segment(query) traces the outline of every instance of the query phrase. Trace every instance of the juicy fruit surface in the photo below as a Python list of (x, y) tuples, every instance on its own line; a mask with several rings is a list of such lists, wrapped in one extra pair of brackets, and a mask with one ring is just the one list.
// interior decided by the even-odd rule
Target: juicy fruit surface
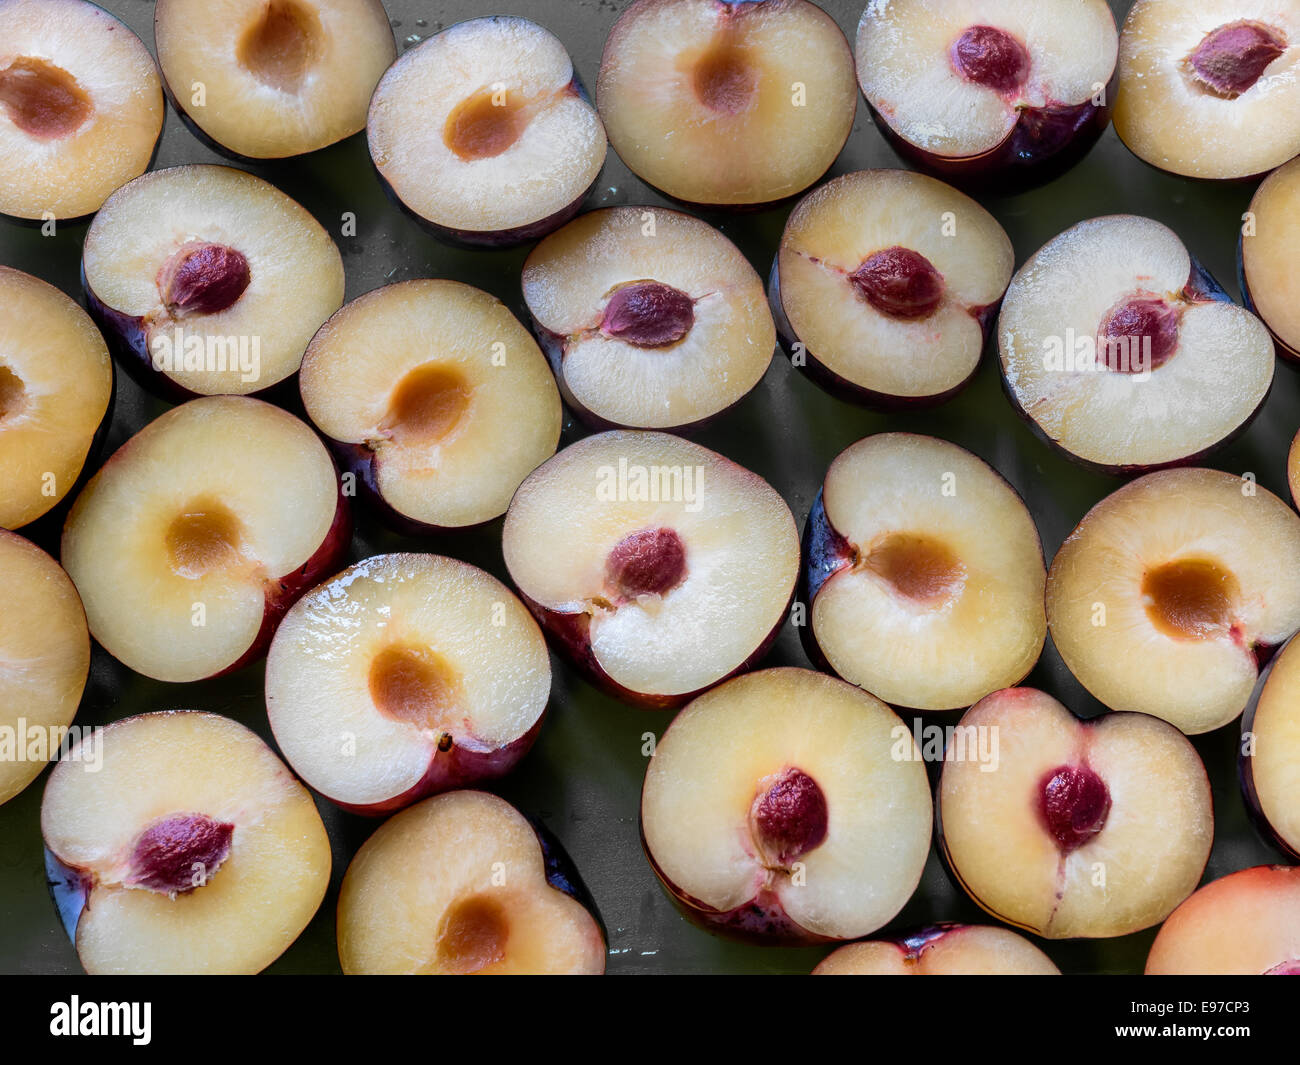
[(1121, 936), (1159, 922), (1196, 887), (1208, 857), (1214, 831), (1209, 782), (1196, 750), (1174, 727), (1147, 715), (1113, 714), (1082, 723), (1050, 695), (1021, 687), (991, 694), (962, 716), (961, 726), (995, 731), (998, 737), (997, 771), (986, 771), (977, 759), (946, 760), (938, 792), (940, 832), (947, 857), (960, 883), (982, 907), (1001, 919), (1051, 938)]
[(1261, 4), (1232, 0), (1210, 0), (1190, 6), (1174, 0), (1137, 0), (1128, 13), (1121, 38), (1118, 90), (1113, 121), (1118, 135), (1133, 152), (1148, 163), (1180, 175), (1214, 179), (1245, 178), (1271, 170), (1300, 153), (1300, 128), (1289, 118), (1300, 104), (1300, 12), (1291, 4)]
[[(0, 578), (5, 589), (6, 608), (0, 615), (0, 728), (18, 731), (20, 717), (28, 729), (57, 729), (72, 723), (86, 683), (90, 662), (90, 643), (84, 614), (73, 584), (53, 559), (20, 536), (0, 530)], [(45, 767), (40, 758), (0, 759), (0, 803), (6, 802), (33, 781)], [(58, 755), (57, 749), (43, 752), (51, 758)]]
[(0, 498), (0, 528), (15, 530), (34, 520), (61, 500), (74, 486), (109, 407), (113, 389), (113, 370), (107, 347), (89, 317), (62, 292), (25, 273), (0, 266), (0, 478), (6, 487)]
[[(956, 388), (972, 376), (985, 343), (980, 314), (998, 302), (1011, 277), (1015, 256), (1009, 239), (996, 220), (976, 202), (933, 178), (898, 170), (868, 170), (837, 177), (806, 196), (789, 216), (777, 256), (774, 304), (780, 305), (795, 339), (805, 346), (808, 355), (851, 384), (889, 397), (932, 397)], [(949, 232), (943, 219), (955, 220), (956, 232)]]
[(736, 205), (762, 204), (797, 194), (821, 177), (837, 156), (853, 125), (855, 102), (852, 55), (841, 32), (832, 19), (812, 3), (795, 0), (718, 4), (708, 0), (639, 0), (620, 15), (607, 40), (597, 85), (597, 101), (613, 147), (637, 176), (675, 198), (692, 203)]
[[(545, 642), (525, 608), (500, 582), (468, 564), (433, 555), (381, 555), (356, 564), (300, 599), (282, 620), (267, 658), (266, 702), (271, 726), (288, 761), (310, 784), (335, 801), (362, 806), (405, 795), (425, 778), (434, 763), (459, 757), (459, 751), (494, 751), (518, 741), (534, 728), (548, 704), (551, 674)], [(354, 742), (342, 750), (339, 736), (354, 736)]]
[[(576, 87), (573, 65), (562, 43), (539, 25), (514, 16), (492, 16), (456, 24), (403, 55), (384, 75), (371, 102), (367, 126), (370, 154), (382, 177), (411, 211), (443, 228), (478, 233), (510, 230), (539, 223), (577, 204), (597, 177), (606, 156), (606, 136), (598, 114)], [(486, 101), (481, 95), (484, 86), (494, 87)]]
[(81, 217), (96, 211), (113, 190), (146, 171), (163, 125), (164, 103), (159, 73), (146, 47), (129, 29), (102, 8), (79, 0), (4, 0), (0, 7), (5, 32), (0, 51), (0, 213), (40, 220), (48, 212), (58, 219)]
[(1192, 975), (1294, 973), (1300, 954), (1300, 868), (1279, 866), (1255, 866), (1224, 876), (1203, 886), (1174, 911), (1162, 927), (1151, 948), (1145, 971), (1149, 975)]
[(1100, 700), (1113, 709), (1155, 714), (1192, 735), (1222, 726), (1242, 712), (1259, 672), (1254, 648), (1277, 646), (1300, 627), (1300, 581), (1274, 561), (1300, 550), (1300, 520), (1277, 496), (1229, 474), (1204, 468), (1149, 473), (1098, 502), (1058, 551), (1048, 580), (1047, 611), (1054, 642), (1071, 671)]
[[(200, 0), (160, 0), (155, 9), (155, 34), (161, 68), (184, 113), (208, 136), (235, 153), (254, 158), (278, 158), (318, 150), (363, 129), (372, 91), (397, 53), (393, 33), (380, 0), (230, 0), (217, 7)], [(205, 85), (203, 104), (198, 107), (191, 98), (195, 82)]]
[(1243, 278), (1252, 305), (1280, 343), (1283, 355), (1300, 353), (1300, 281), (1293, 268), (1293, 250), (1300, 237), (1300, 162), (1293, 161), (1275, 171), (1259, 187), (1249, 205), (1255, 219), (1255, 227), (1241, 240), (1241, 265)]
[(1056, 0), (1013, 7), (995, 0), (871, 0), (857, 29), (857, 74), (866, 99), (892, 129), (909, 142), (935, 155), (956, 158), (976, 156), (994, 149), (1011, 134), (1023, 111), (1084, 105), (1109, 81), (1118, 53), (1118, 36), (1108, 5), (1101, 0), (1075, 4)]
[(1014, 275), (1004, 300), (997, 327), (1002, 373), (1015, 401), (1048, 439), (1079, 459), (1099, 466), (1140, 469), (1185, 460), (1227, 440), (1250, 419), (1269, 391), (1275, 359), (1268, 331), (1249, 311), (1191, 288), (1192, 259), (1177, 235), (1157, 221), (1116, 214), (1079, 223), (1047, 243)]
[(85, 286), (92, 298), (131, 322), (125, 341), (181, 387), (197, 394), (246, 394), (263, 390), (296, 373), (312, 334), (342, 305), (344, 290), (343, 258), (330, 235), (307, 210), (271, 184), (241, 170), (215, 165), (186, 165), (152, 172), (114, 192), (87, 232), (82, 261)]
[(1045, 573), (1037, 531), (1022, 501), (998, 474), (969, 452), (934, 438), (889, 432), (866, 438), (842, 452), (828, 471), (822, 495), (826, 519), (845, 544), (837, 558), (807, 558), (809, 570), (830, 573), (814, 597), (809, 618), (816, 643), (836, 673), (892, 704), (928, 710), (962, 707), (998, 688), (1020, 681), (1041, 652), (1046, 626), (1041, 604)]
[(245, 397), (208, 397), (172, 409), (140, 431), (110, 458), (77, 498), (64, 529), (61, 556), (82, 597), (93, 635), (111, 654), (137, 671), (163, 680), (186, 681), (209, 677), (234, 664), (250, 648), (262, 627), (268, 600), (279, 593), (278, 582), (309, 562), (326, 541), (338, 513), (340, 489), (327, 451), (306, 425), (277, 408)]
[(341, 965), (347, 974), (599, 974), (605, 970), (605, 941), (596, 920), (581, 904), (548, 883), (542, 846), (527, 820), (505, 801), (478, 791), (458, 791), (424, 801), (387, 821), (360, 849), (344, 877), (338, 907), (338, 946)]
[(289, 946), (316, 912), (328, 886), (331, 859), (328, 837), (310, 796), (259, 737), (233, 720), (206, 713), (170, 712), (131, 717), (108, 725), (99, 739), (102, 764), (96, 773), (77, 760), (60, 761), (52, 773), (42, 802), (41, 823), (46, 846), (58, 860), (90, 881), (89, 894), (76, 929), (75, 941), (82, 965), (91, 973), (255, 973), (264, 968)]
[(734, 404), (759, 382), (770, 362), (777, 338), (760, 278), (738, 248), (713, 227), (692, 216), (662, 208), (618, 207), (589, 211), (541, 241), (526, 261), (522, 281), (523, 293), (535, 322), (551, 339), (552, 359), (567, 391), (580, 406), (607, 423), (648, 428), (670, 428), (699, 422)]
[(814, 975), (1058, 975), (1059, 970), (1044, 953), (1026, 939), (1007, 929), (1000, 927), (956, 925), (923, 932), (913, 939), (898, 941), (871, 941), (846, 945), (829, 954), (814, 970)]
[(304, 357), (300, 383), (304, 404), (314, 424), (331, 439), (360, 446), (372, 456), (377, 487), (384, 501), (405, 517), (437, 527), (468, 527), (500, 516), (523, 478), (553, 453), (560, 436), (562, 413), (559, 394), (542, 354), (528, 332), (499, 300), (480, 290), (454, 281), (421, 279), (382, 287), (352, 301), (321, 328)]
[(660, 740), (648, 768), (642, 795), (641, 822), (647, 852), (668, 889), (709, 918), (775, 896), (769, 915), (776, 922), (782, 914), (808, 933), (831, 938), (852, 938), (873, 931), (894, 916), (917, 886), (929, 846), (931, 806), (923, 763), (895, 757), (897, 717), (881, 701), (838, 680), (803, 669), (763, 670), (734, 679), (689, 703)]
[(1300, 641), (1292, 640), (1271, 665), (1253, 713), (1244, 725), (1252, 740), (1247, 768), (1251, 789), (1260, 812), (1270, 828), (1293, 853), (1300, 854)]

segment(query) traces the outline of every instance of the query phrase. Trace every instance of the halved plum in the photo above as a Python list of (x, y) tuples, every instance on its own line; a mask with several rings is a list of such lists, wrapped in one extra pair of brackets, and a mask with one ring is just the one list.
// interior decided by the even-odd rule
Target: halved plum
[(1262, 833), (1290, 857), (1300, 859), (1300, 641), (1292, 639), (1272, 660), (1263, 674), (1243, 717), (1239, 773), (1245, 801)]
[(1293, 265), (1293, 252), (1300, 240), (1300, 158), (1275, 170), (1257, 188), (1248, 208), (1249, 225), (1244, 227), (1238, 243), (1238, 262), (1243, 296), (1248, 307), (1261, 318), (1273, 335), (1277, 353), (1294, 364), (1300, 362), (1300, 278)]
[(305, 410), (388, 522), (403, 532), (418, 534), (482, 524), (502, 515), (523, 478), (554, 453), (561, 433), (562, 411), (558, 391), (536, 342), (499, 299), (455, 280), (420, 279), (385, 286), (360, 296), (330, 318), (312, 340), (303, 359), (300, 386)]
[(867, 170), (837, 177), (807, 195), (789, 216), (771, 272), (770, 299), (782, 340), (794, 364), (833, 395), (874, 406), (888, 407), (935, 403), (951, 397), (974, 377), (997, 308), (1015, 266), (1011, 241), (994, 217), (973, 200), (932, 178), (900, 170)]
[(159, 72), (147, 48), (127, 26), (101, 7), (81, 0), (0, 0), (0, 214), (31, 220), (80, 218), (95, 212), (114, 189), (144, 173), (150, 165), (163, 127), (165, 108)]
[(1059, 975), (1060, 971), (1047, 955), (1022, 936), (1002, 927), (953, 924), (939, 924), (899, 938), (850, 943), (832, 952), (813, 971), (813, 975)]
[(231, 156), (273, 160), (319, 150), (363, 129), (372, 91), (397, 54), (393, 32), (381, 0), (225, 0), (220, 5), (201, 0), (156, 0), (155, 40), (167, 90), (178, 112), (200, 135)]
[(597, 102), (613, 147), (631, 170), (645, 182), (679, 201), (719, 207), (754, 208), (797, 195), (819, 180), (837, 158), (851, 131), (856, 107), (852, 51), (834, 19), (808, 0), (742, 0), (725, 4), (711, 0), (637, 0), (620, 15), (605, 44), (597, 86)]
[(524, 264), (522, 290), (555, 375), (571, 407), (596, 428), (618, 427), (676, 429), (697, 425), (740, 401), (763, 377), (775, 347), (775, 330), (758, 275), (736, 246), (714, 228), (687, 214), (658, 208), (628, 206), (602, 209), (584, 214), (538, 244)]
[(607, 139), (600, 117), (590, 103), (563, 44), (542, 26), (516, 16), (490, 16), (454, 24), (404, 54), (382, 78), (371, 101), (367, 127), (370, 155), (386, 187), (401, 206), (440, 237), (461, 244), (499, 246), (534, 240), (574, 217), (598, 178), (607, 152)]
[(30, 275), (0, 265), (0, 484), (0, 528), (15, 530), (35, 520), (64, 499), (77, 482), (90, 455), (104, 437), (114, 397), (114, 369), (104, 339), (84, 311), (61, 291)]
[(86, 234), (81, 271), (89, 309), (112, 340), (128, 369), (146, 386), (172, 400), (202, 395), (262, 393), (297, 372), (310, 337), (344, 301), (344, 273), (341, 255), (330, 235), (306, 209), (267, 182), (247, 172), (223, 166), (188, 165), (152, 172), (118, 189), (99, 211)]

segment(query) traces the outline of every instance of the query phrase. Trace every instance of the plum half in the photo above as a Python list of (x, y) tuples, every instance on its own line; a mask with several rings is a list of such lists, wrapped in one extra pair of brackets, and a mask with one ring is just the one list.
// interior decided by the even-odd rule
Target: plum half
[(756, 208), (799, 194), (821, 178), (837, 158), (852, 129), (856, 106), (852, 51), (834, 19), (808, 0), (637, 0), (620, 15), (605, 44), (597, 86), (597, 103), (612, 145), (627, 166), (646, 183), (681, 202), (719, 207)]
[(641, 830), (647, 857), (665, 888), (687, 916), (713, 931), (761, 942), (819, 942), (852, 939), (874, 931), (896, 916), (918, 885), (929, 850), (932, 808), (926, 772), (918, 750), (900, 719), (881, 700), (842, 681), (805, 669), (777, 668), (736, 677), (694, 700), (679, 713), (657, 744), (647, 770), (641, 801)]
[(570, 406), (596, 428), (678, 429), (698, 425), (738, 402), (763, 378), (775, 348), (775, 330), (759, 276), (736, 246), (713, 227), (687, 214), (658, 208), (628, 206), (602, 209), (584, 214), (538, 244), (523, 265), (522, 290), (551, 366)]
[[(0, 614), (0, 730), (12, 737), (10, 748), (0, 760), (0, 805), (8, 801), (34, 781), (49, 760), (58, 757), (64, 728), (73, 722), (86, 684), (90, 663), (90, 642), (84, 610), (70, 578), (50, 556), (19, 535), (0, 529), (0, 582), (5, 592), (5, 609)], [(43, 746), (31, 747), (32, 735), (44, 737)]]
[(1300, 108), (1300, 11), (1294, 3), (1260, 3), (1255, 0), (1200, 0), (1192, 5), (1179, 0), (1136, 0), (1128, 13), (1120, 39), (1119, 82), (1114, 114), (1115, 131), (1134, 154), (1152, 166), (1178, 175), (1206, 179), (1244, 179), (1267, 172), (1300, 154), (1300, 125), (1294, 119)]
[(1292, 639), (1271, 661), (1262, 675), (1242, 720), (1242, 739), (1239, 775), (1246, 804), (1261, 832), (1290, 858), (1300, 859), (1300, 641)]
[(130, 438), (104, 465), (77, 496), (63, 530), (61, 557), (85, 605), (91, 633), (119, 661), (145, 676), (176, 682), (199, 680), (239, 668), (264, 651), (281, 616), (300, 595), (336, 569), (349, 544), (351, 520), (330, 455), (311, 429), (288, 413), (254, 398), (229, 396), (198, 399), (169, 410)]
[(1046, 597), (1048, 622), (1055, 645), (1072, 673), (1097, 698), (1112, 709), (1149, 713), (1171, 722), (1190, 735), (1212, 730), (1230, 722), (1243, 711), (1255, 685), (1261, 661), (1300, 628), (1300, 576), (1277, 560), (1300, 557), (1300, 519), (1283, 501), (1251, 480), (1215, 470), (1194, 468), (1154, 472), (1125, 485), (1092, 508), (1058, 550), (1049, 574)]
[[(242, 724), (214, 714), (187, 711), (140, 714), (111, 723), (57, 764), (46, 785), (40, 813), (52, 892), (84, 968), (91, 974), (249, 974), (261, 971), (287, 949), (315, 915), (328, 888), (331, 865), (330, 841), (311, 797), (262, 740)], [(81, 748), (90, 741), (98, 745), (95, 770)]]
[(499, 246), (533, 241), (574, 217), (598, 178), (607, 153), (606, 133), (562, 43), (542, 26), (516, 16), (490, 16), (454, 24), (404, 54), (381, 79), (370, 105), (367, 128), (370, 155), (384, 185), (399, 204), (437, 236), (461, 244)]
[(1001, 364), (1005, 391), (1039, 437), (1081, 464), (1107, 472), (1136, 472), (1194, 461), (1230, 440), (1246, 428), (1266, 399), (1273, 379), (1275, 350), (1267, 329), (1254, 315), (1235, 304), (1191, 255), (1175, 233), (1152, 219), (1116, 214), (1081, 222), (1049, 241), (1024, 264), (1010, 283), (997, 323)]
[(265, 703), (276, 742), (292, 768), (313, 788), (355, 813), (378, 814), (394, 810), (432, 793), (503, 776), (528, 752), (539, 731), (550, 693), (551, 673), (546, 644), (532, 616), (504, 585), (480, 569), (453, 559), (423, 553), (375, 556), (356, 564), (304, 595), (285, 615), (268, 650)]
[(791, 604), (798, 573), (798, 536), (790, 510), (779, 494), (762, 478), (708, 449), (667, 433), (612, 431), (579, 440), (533, 472), (521, 485), (507, 512), (503, 534), (503, 555), (514, 584), (557, 648), (598, 686), (633, 705), (660, 708), (680, 706), (700, 692), (757, 662), (772, 644)]
[(874, 119), (893, 147), (905, 160), (961, 186), (1011, 191), (1052, 179), (1081, 159), (1105, 130), (1110, 118), (1109, 86), (1116, 70), (1119, 41), (1114, 19), (1106, 0), (1034, 0), (1016, 5), (999, 0), (870, 0), (857, 28), (857, 76)]
[(1262, 865), (1240, 870), (1206, 884), (1179, 906), (1165, 922), (1148, 953), (1145, 975), (1300, 975), (1300, 867)]
[(147, 171), (163, 127), (165, 107), (158, 69), (144, 44), (126, 25), (100, 7), (82, 0), (0, 0), (0, 213), (27, 220), (80, 218), (95, 212), (114, 189)]
[(830, 393), (874, 407), (893, 407), (936, 403), (952, 396), (974, 377), (997, 308), (1015, 267), (1011, 241), (994, 217), (973, 200), (931, 177), (898, 170), (867, 170), (840, 176), (809, 193), (789, 216), (772, 269), (769, 296), (781, 338), (794, 364)]
[(1037, 661), (1047, 632), (1042, 603), (1045, 569), (1038, 532), (1023, 501), (997, 472), (966, 450), (936, 438), (902, 433), (886, 433), (864, 438), (833, 460), (805, 528), (802, 596), (809, 605), (807, 624), (799, 630), (811, 660), (893, 705), (923, 710), (964, 708), (992, 691), (1020, 682)]
[(599, 975), (605, 971), (605, 935), (576, 870), (557, 842), (504, 800), (483, 792), (467, 790), (432, 797), (390, 818), (361, 847), (344, 876), (338, 902), (337, 933), (339, 957), (344, 974), (539, 975)]
[(381, 0), (225, 0), (219, 5), (203, 0), (156, 0), (155, 41), (167, 92), (178, 112), (199, 135), (229, 156), (260, 159), (286, 158), (323, 148), (363, 130), (372, 91), (397, 54), (395, 39)]
[(307, 210), (266, 181), (238, 169), (211, 165), (187, 165), (148, 173), (116, 191), (97, 214), (85, 237), (81, 274), (90, 311), (113, 342), (126, 368), (148, 389), (174, 400), (206, 395), (262, 393), (297, 372), (311, 335), (343, 303), (344, 275), (341, 255), (330, 235)]
[(1024, 937), (1001, 927), (944, 923), (899, 938), (850, 943), (836, 949), (813, 970), (813, 975), (1022, 975), (1026, 976), (1059, 975), (1059, 970), (1049, 957)]
[(299, 384), (306, 411), (384, 519), (400, 531), (413, 534), (476, 526), (501, 516), (522, 479), (555, 452), (563, 421), (560, 397), (540, 349), (527, 330), (498, 299), (478, 289), (450, 280), (420, 279), (388, 285), (364, 294), (333, 315), (312, 339), (303, 358)]
[(1294, 249), (1300, 241), (1300, 158), (1277, 169), (1261, 183), (1251, 200), (1247, 215), (1251, 225), (1244, 227), (1238, 242), (1238, 266), (1242, 293), (1247, 306), (1263, 320), (1273, 336), (1277, 353), (1293, 364), (1300, 363), (1300, 276), (1294, 268)]
[(17, 529), (39, 518), (68, 495), (105, 436), (114, 397), (114, 371), (105, 341), (87, 314), (63, 292), (26, 273), (0, 266), (0, 481), (5, 487), (0, 499), (0, 528)]
[(1158, 924), (1196, 888), (1210, 854), (1214, 825), (1210, 786), (1203, 763), (1192, 744), (1171, 724), (1144, 714), (1116, 713), (1081, 721), (1048, 694), (1027, 687), (993, 692), (970, 709), (955, 727), (966, 736), (985, 734), (997, 760), (963, 757), (950, 742), (937, 794), (937, 822), (942, 851), (955, 878), (979, 905), (999, 919), (1049, 938), (1121, 936)]

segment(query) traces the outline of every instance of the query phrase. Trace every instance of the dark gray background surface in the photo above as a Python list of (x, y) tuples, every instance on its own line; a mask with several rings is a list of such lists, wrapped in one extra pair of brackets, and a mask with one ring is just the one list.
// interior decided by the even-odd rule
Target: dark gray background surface
[[(537, 745), (513, 775), (493, 790), (544, 821), (565, 843), (598, 903), (608, 929), (610, 973), (808, 972), (827, 950), (737, 945), (701, 931), (681, 918), (663, 894), (641, 852), (637, 822), (644, 732), (662, 733), (672, 715), (631, 709), (595, 691), (556, 657), (552, 710)], [(995, 361), (987, 356), (974, 384), (951, 403), (926, 413), (882, 416), (860, 410), (820, 392), (778, 355), (758, 390), (701, 436), (700, 441), (762, 474), (785, 496), (801, 528), (827, 466), (840, 450), (865, 435), (890, 428), (932, 434), (965, 446), (999, 469), (1029, 502), (1049, 559), (1083, 513), (1122, 481), (1079, 469), (1032, 437), (1002, 395)], [(523, 316), (518, 277), (527, 249), (467, 252), (440, 245), (384, 199), (360, 135), (311, 156), (259, 165), (241, 163), (299, 200), (336, 236), (344, 255), (348, 300), (388, 282), (428, 276), (459, 279), (494, 293)], [(1254, 184), (1201, 184), (1160, 173), (1134, 158), (1110, 129), (1081, 165), (1044, 188), (1013, 197), (981, 197), (1012, 236), (1019, 264), (1054, 235), (1082, 219), (1115, 212), (1147, 215), (1170, 225), (1235, 298), (1235, 239)], [(0, 809), (0, 972), (80, 972), (46, 891), (38, 826), (43, 777)], [(385, 0), (400, 52), (454, 22), (481, 14), (514, 13), (538, 20), (564, 40), (589, 91), (594, 85), (605, 36), (628, 0)], [(86, 726), (161, 708), (205, 709), (234, 717), (271, 740), (263, 703), (261, 663), (228, 678), (174, 686), (137, 676), (97, 648), (78, 723)], [(1235, 773), (1238, 725), (1194, 739), (1213, 780), (1217, 838), (1205, 879), (1278, 858), (1247, 824)], [(1253, 472), (1261, 484), (1286, 498), (1285, 459), (1300, 417), (1295, 373), (1279, 365), (1272, 395), (1248, 433), (1208, 463), (1233, 473)], [(338, 972), (334, 935), (337, 889), (348, 862), (377, 822), (340, 812), (318, 798), (335, 851), (331, 890), (311, 926), (269, 971), (284, 973)], [(86, 226), (66, 225), (51, 239), (0, 218), (0, 263), (28, 271), (80, 299), (77, 269)], [(498, 522), (469, 538), (409, 539), (390, 534), (360, 508), (351, 559), (394, 550), (428, 550), (462, 557), (504, 578)], [(991, 921), (951, 880), (933, 849), (920, 888), (886, 933), (939, 920)], [(1066, 972), (1140, 973), (1154, 930), (1110, 941), (1039, 942)], [(766, 278), (788, 206), (748, 216), (704, 215), (736, 242)], [(860, 102), (852, 136), (831, 173), (899, 165)], [(120, 373), (110, 450), (167, 408)], [(1088, 717), (1104, 709), (1074, 681), (1050, 645), (1029, 680)], [(612, 151), (591, 205), (667, 203), (630, 174)], [(197, 142), (170, 109), (156, 166), (226, 161)], [(126, 21), (153, 50), (151, 1), (106, 0), (104, 6)], [(820, 0), (851, 40), (866, 0)], [(767, 664), (810, 665), (788, 624)], [(340, 238), (341, 215), (356, 213), (358, 236)], [(37, 539), (56, 551), (57, 530), (39, 529)], [(926, 723), (951, 724), (960, 714), (926, 715)], [(566, 417), (565, 443), (585, 434)], [(1119, 19), (1130, 4), (1110, 0)]]

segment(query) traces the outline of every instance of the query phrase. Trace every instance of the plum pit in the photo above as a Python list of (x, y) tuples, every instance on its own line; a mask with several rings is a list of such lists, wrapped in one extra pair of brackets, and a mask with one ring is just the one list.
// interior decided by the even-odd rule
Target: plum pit
[(1209, 32), (1186, 60), (1188, 73), (1195, 84), (1208, 93), (1227, 99), (1235, 99), (1253, 87), (1262, 76), (1265, 69), (1284, 52), (1287, 46), (1286, 38), (1277, 30), (1256, 21), (1242, 20), (1221, 26)]
[(26, 391), (22, 379), (6, 366), (0, 366), (0, 422), (20, 413), (26, 404)]
[(1180, 312), (1163, 298), (1139, 296), (1122, 301), (1107, 314), (1098, 331), (1097, 348), (1102, 363), (1112, 372), (1135, 373), (1157, 369), (1174, 354), (1178, 343)]
[(780, 868), (787, 868), (824, 842), (828, 831), (828, 809), (824, 793), (814, 779), (800, 768), (788, 767), (780, 772), (764, 779), (752, 804), (750, 813), (751, 833), (767, 863)]
[(27, 135), (44, 140), (62, 139), (75, 132), (90, 116), (94, 110), (89, 96), (70, 73), (42, 58), (23, 56), (15, 59), (0, 73), (0, 99), (11, 121)]
[(209, 573), (227, 566), (239, 557), (242, 538), (240, 522), (230, 510), (216, 501), (205, 501), (192, 505), (174, 518), (169, 524), (164, 536), (165, 546), (173, 571), (184, 578), (197, 579)]
[(937, 539), (922, 534), (896, 533), (890, 535), (871, 549), (864, 561), (865, 567), (889, 583), (900, 596), (926, 606), (938, 606), (951, 600), (959, 594), (964, 583), (965, 571), (959, 560), (947, 545)]
[(460, 158), (466, 160), (486, 159), (500, 155), (518, 141), (527, 123), (527, 110), (517, 93), (506, 92), (500, 101), (491, 89), (483, 89), (462, 101), (451, 111), (444, 126), (444, 143)]
[(1027, 78), (1030, 64), (1029, 55), (1021, 43), (1005, 31), (991, 26), (980, 25), (967, 28), (952, 45), (950, 55), (954, 69), (966, 80), (1001, 93), (1011, 93), (1020, 88)]
[(471, 389), (467, 380), (457, 367), (428, 362), (406, 373), (394, 388), (384, 426), (397, 440), (426, 445), (444, 440), (461, 424), (470, 404)]
[(201, 813), (184, 813), (170, 816), (153, 823), (136, 839), (130, 859), (129, 886), (146, 889), (172, 897), (190, 892), (210, 881), (229, 855), (234, 828), (233, 824), (221, 822)]
[(173, 314), (213, 314), (226, 310), (237, 302), (250, 283), (251, 271), (247, 258), (236, 249), (216, 243), (203, 241), (190, 241), (181, 246), (164, 264), (158, 273), (157, 284), (164, 303)]
[(742, 48), (729, 39), (722, 39), (714, 42), (695, 63), (692, 72), (692, 86), (697, 99), (709, 110), (726, 115), (738, 115), (750, 109), (756, 101), (758, 86), (758, 72)]
[(441, 968), (461, 975), (478, 973), (504, 960), (509, 931), (507, 916), (501, 903), (488, 895), (476, 894), (456, 902), (444, 915), (437, 936), (437, 952)]
[(1101, 777), (1089, 767), (1080, 765), (1063, 765), (1048, 774), (1041, 784), (1040, 811), (1047, 828), (1064, 854), (1068, 854), (1089, 841), (1104, 827), (1111, 805), (1109, 791)]
[(694, 324), (694, 301), (688, 294), (671, 286), (655, 281), (639, 281), (624, 285), (615, 290), (606, 307), (600, 328), (605, 335), (642, 347), (663, 347), (676, 343), (686, 336)]
[(638, 530), (623, 538), (610, 552), (606, 560), (606, 580), (623, 598), (632, 599), (648, 595), (663, 595), (683, 582), (687, 571), (685, 547), (679, 535), (672, 529), (660, 527)]
[(296, 92), (307, 72), (317, 61), (322, 51), (323, 32), (316, 11), (296, 0), (268, 0), (260, 16), (245, 29), (236, 47), (236, 58), (243, 67), (264, 85), (288, 93)]
[(1163, 564), (1147, 571), (1143, 577), (1142, 592), (1148, 615), (1159, 631), (1174, 638), (1200, 639), (1231, 628), (1234, 605), (1238, 596), (1237, 582), (1234, 575), (1210, 559), (1188, 558)]
[(915, 251), (897, 245), (876, 252), (866, 258), (849, 279), (858, 294), (880, 313), (897, 319), (914, 320), (925, 318), (934, 313), (942, 302), (944, 294), (943, 277), (926, 257)]
[(384, 647), (371, 661), (368, 681), (371, 698), (376, 708), (389, 718), (429, 730), (441, 729), (461, 704), (459, 679), (456, 672), (446, 660), (429, 648), (400, 644)]

